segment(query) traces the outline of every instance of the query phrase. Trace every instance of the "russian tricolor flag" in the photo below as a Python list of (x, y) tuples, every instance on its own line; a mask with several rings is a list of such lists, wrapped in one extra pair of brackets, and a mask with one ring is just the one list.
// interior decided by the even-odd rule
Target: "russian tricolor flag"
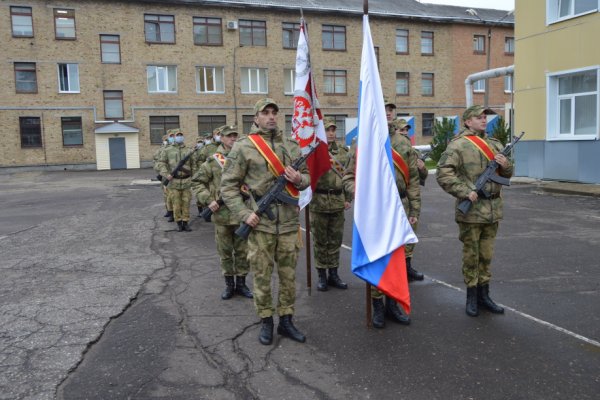
[(406, 312), (410, 313), (410, 298), (406, 270), (404, 244), (418, 241), (407, 219), (395, 182), (395, 172), (392, 157), (383, 96), (369, 24), (368, 16), (366, 13), (363, 17), (363, 42), (360, 77), (358, 123), (358, 133), (356, 169), (352, 261), (352, 270), (354, 274), (375, 286), (380, 290), (400, 303)]

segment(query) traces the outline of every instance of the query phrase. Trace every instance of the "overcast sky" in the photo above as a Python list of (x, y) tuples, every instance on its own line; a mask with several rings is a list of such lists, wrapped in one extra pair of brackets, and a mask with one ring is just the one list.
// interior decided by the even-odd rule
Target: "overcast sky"
[(461, 6), (469, 7), (486, 8), (506, 10), (513, 10), (514, 8), (515, 0), (417, 0), (423, 3), (428, 3), (443, 4)]

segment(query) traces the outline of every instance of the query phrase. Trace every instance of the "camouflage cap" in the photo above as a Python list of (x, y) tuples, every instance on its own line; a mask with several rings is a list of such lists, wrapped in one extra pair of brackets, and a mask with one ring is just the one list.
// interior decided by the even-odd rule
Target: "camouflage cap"
[(169, 140), (168, 139), (169, 136), (168, 135), (164, 135), (162, 138), (163, 141)]
[(167, 133), (169, 136), (174, 135), (180, 134), (183, 135), (183, 133), (181, 129), (179, 128), (173, 128), (175, 129), (171, 129), (167, 130)]
[(274, 106), (275, 110), (279, 112), (279, 108), (275, 101), (271, 98), (264, 98), (256, 102), (254, 107), (254, 111), (255, 115), (259, 112), (264, 110), (267, 106), (271, 105)]
[(201, 132), (199, 133), (199, 137), (205, 138), (208, 137), (212, 137), (212, 133), (209, 131), (204, 131), (206, 132)]
[(386, 97), (384, 97), (384, 106), (389, 106), (395, 108), (397, 108), (395, 104)]
[(336, 122), (334, 118), (325, 118), (324, 121), (324, 128), (327, 129), (332, 126), (336, 128), (337, 128)]
[(196, 143), (200, 143), (204, 141), (204, 137), (200, 135), (198, 137), (197, 135), (196, 142)]
[(463, 121), (465, 121), (473, 117), (477, 117), (483, 114), (488, 115), (495, 114), (497, 113), (492, 110), (484, 107), (480, 105), (473, 105), (465, 110), (462, 117)]
[(237, 130), (236, 126), (226, 126), (220, 131), (222, 136), (228, 136), (232, 134), (239, 134), (239, 132)]
[(394, 121), (394, 126), (395, 124), (396, 129), (401, 129), (399, 130), (406, 128), (410, 129), (411, 127), (411, 126), (406, 120), (401, 118)]

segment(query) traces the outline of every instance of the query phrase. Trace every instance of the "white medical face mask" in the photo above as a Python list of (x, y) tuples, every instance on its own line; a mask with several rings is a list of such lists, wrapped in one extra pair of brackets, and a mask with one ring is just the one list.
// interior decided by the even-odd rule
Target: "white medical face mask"
[(167, 145), (168, 143), (168, 141), (163, 141), (163, 145)]
[(204, 142), (206, 144), (210, 144), (211, 143), (211, 139), (205, 139)]
[(222, 136), (218, 135), (214, 137), (215, 142), (220, 143), (221, 141), (221, 137)]
[(176, 136), (175, 141), (178, 144), (182, 144), (184, 141), (184, 137), (182, 136)]

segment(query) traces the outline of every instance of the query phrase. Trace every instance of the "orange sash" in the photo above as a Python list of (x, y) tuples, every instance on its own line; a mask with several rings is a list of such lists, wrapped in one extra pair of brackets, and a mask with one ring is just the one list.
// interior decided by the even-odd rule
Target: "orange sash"
[(400, 172), (407, 188), (409, 185), (409, 168), (406, 162), (403, 158), (396, 150), (392, 148), (392, 154), (393, 162), (395, 166)]
[[(275, 153), (271, 148), (260, 135), (256, 134), (251, 134), (253, 135), (248, 135), (248, 139), (253, 143), (259, 152), (266, 160), (270, 170), (276, 178), (284, 174), (285, 167), (281, 161)], [(299, 191), (289, 180), (286, 184), (286, 189), (289, 194), (297, 199), (299, 196)]]
[(215, 153), (214, 155), (213, 153), (213, 158), (217, 161), (218, 165), (223, 169), (226, 161), (226, 158), (223, 154), (219, 153)]
[(481, 138), (477, 136), (463, 136), (467, 139), (486, 157), (488, 161), (490, 161), (494, 159), (495, 154), (493, 150), (489, 145), (487, 142), (486, 142)]

